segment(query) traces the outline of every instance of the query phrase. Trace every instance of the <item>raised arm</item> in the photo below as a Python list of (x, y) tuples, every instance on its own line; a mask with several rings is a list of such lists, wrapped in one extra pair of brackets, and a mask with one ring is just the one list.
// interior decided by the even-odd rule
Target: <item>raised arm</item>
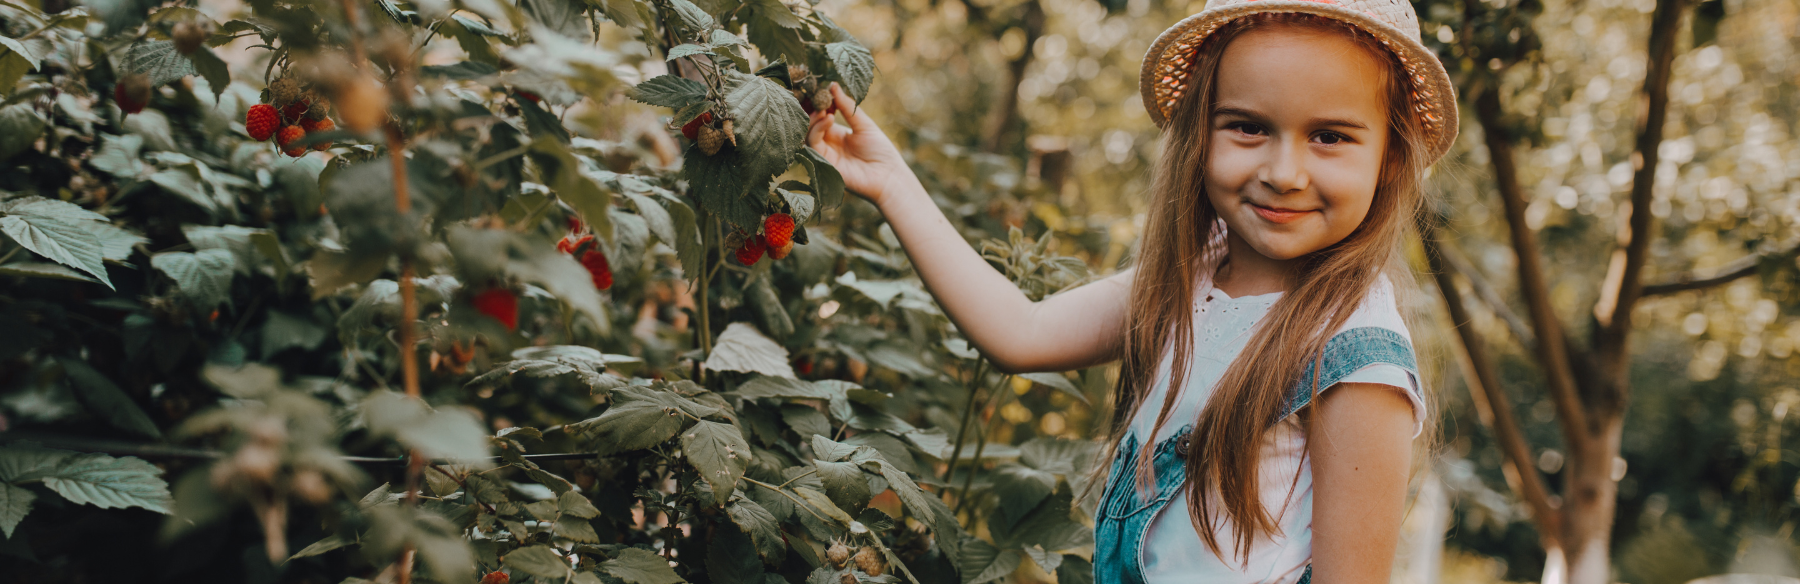
[(850, 190), (878, 205), (927, 287), (962, 333), (1002, 371), (1011, 373), (1078, 369), (1115, 359), (1122, 339), (1129, 298), (1131, 270), (1034, 302), (982, 258), (960, 235), (873, 120), (834, 84), (835, 109), (845, 112), (849, 127), (834, 124), (830, 112), (814, 113), (808, 142), (838, 169)]

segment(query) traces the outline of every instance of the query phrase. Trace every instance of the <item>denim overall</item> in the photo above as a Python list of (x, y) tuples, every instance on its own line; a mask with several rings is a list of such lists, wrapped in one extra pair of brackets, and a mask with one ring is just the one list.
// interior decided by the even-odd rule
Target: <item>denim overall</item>
[[(1156, 445), (1152, 459), (1155, 483), (1147, 501), (1135, 486), (1139, 441), (1135, 434), (1127, 436), (1115, 454), (1107, 485), (1096, 513), (1096, 547), (1093, 558), (1095, 584), (1145, 584), (1142, 551), (1144, 540), (1153, 520), (1171, 498), (1180, 494), (1186, 481), (1185, 457), (1193, 425), (1189, 424), (1179, 430), (1175, 436)], [(1318, 388), (1323, 390), (1368, 365), (1382, 363), (1398, 366), (1416, 375), (1416, 362), (1409, 341), (1399, 333), (1381, 327), (1363, 327), (1343, 331), (1329, 340), (1319, 361), (1309, 364), (1305, 375), (1289, 392), (1286, 406), (1273, 422), (1278, 422), (1311, 402), (1316, 375)], [(1310, 584), (1311, 568), (1309, 564), (1298, 584)]]

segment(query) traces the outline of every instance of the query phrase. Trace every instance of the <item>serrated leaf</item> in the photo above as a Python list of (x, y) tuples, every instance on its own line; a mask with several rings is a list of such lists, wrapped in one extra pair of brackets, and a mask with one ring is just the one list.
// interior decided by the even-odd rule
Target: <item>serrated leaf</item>
[(347, 546), (351, 543), (336, 535), (329, 535), (311, 544), (289, 557), (288, 560), (316, 556)]
[(56, 279), (85, 282), (100, 283), (91, 276), (59, 264), (33, 261), (16, 261), (0, 265), (0, 275), (23, 277), (30, 277)]
[(647, 80), (628, 91), (628, 97), (645, 104), (679, 109), (687, 107), (705, 99), (707, 95), (707, 86), (697, 81), (674, 75), (665, 74)]
[(790, 29), (800, 28), (804, 23), (780, 0), (746, 0), (754, 9), (757, 18), (764, 19), (777, 26)]
[[(683, 584), (685, 581), (675, 573), (664, 558), (652, 552), (638, 548), (626, 548), (615, 555), (614, 559), (604, 562), (599, 566), (601, 570), (630, 584)], [(675, 0), (680, 3), (685, 0)]]
[(17, 526), (29, 512), (36, 495), (31, 491), (5, 483), (0, 483), (0, 531), (4, 531), (5, 538), (11, 538)]
[(873, 81), (875, 70), (875, 65), (871, 52), (858, 42), (851, 40), (826, 44), (824, 48), (828, 58), (832, 61), (835, 80), (840, 83), (848, 95), (859, 104), (863, 102)]
[(627, 194), (626, 196), (637, 210), (637, 214), (643, 221), (648, 230), (660, 241), (672, 247), (678, 247), (680, 242), (677, 235), (677, 229), (673, 219), (667, 209), (649, 196), (637, 194)]
[(505, 555), (503, 562), (507, 566), (537, 577), (556, 579), (566, 578), (571, 571), (570, 564), (548, 546), (534, 545), (516, 549)]
[(16, 442), (0, 446), (0, 482), (11, 482), (15, 483), (42, 478), (52, 472), (67, 459), (77, 455), (75, 452), (45, 448), (34, 443), (24, 442)]
[(711, 55), (712, 51), (708, 48), (690, 43), (679, 45), (670, 49), (666, 55), (665, 60), (670, 61), (680, 58), (703, 54)]
[(826, 494), (836, 506), (850, 514), (860, 513), (867, 505), (872, 495), (868, 482), (864, 477), (859, 465), (852, 462), (833, 462), (815, 459), (814, 464), (824, 485)]
[(599, 537), (590, 522), (586, 519), (574, 516), (564, 516), (556, 519), (556, 534), (561, 537), (583, 543), (599, 543)]
[(570, 432), (584, 439), (588, 450), (601, 455), (644, 449), (661, 443), (675, 436), (687, 420), (680, 415), (680, 408), (656, 396), (657, 391), (639, 385), (616, 389), (612, 394), (614, 404), (598, 417), (567, 426)]
[(804, 439), (809, 439), (813, 436), (826, 435), (831, 433), (830, 423), (826, 416), (813, 407), (799, 404), (789, 404), (782, 406), (781, 413), (784, 421), (798, 434)]
[(805, 380), (759, 375), (738, 386), (730, 393), (746, 398), (830, 399), (835, 393), (829, 389)]
[(1092, 584), (1094, 580), (1094, 567), (1088, 560), (1077, 555), (1064, 553), (1062, 561), (1056, 570), (1057, 584)]
[(704, 561), (708, 576), (719, 584), (763, 584), (764, 567), (752, 538), (740, 530), (727, 528), (715, 530)]
[(777, 189), (776, 192), (784, 198), (790, 210), (790, 215), (798, 225), (804, 225), (812, 218), (816, 208), (816, 198), (809, 194), (789, 191), (784, 189)]
[(599, 516), (600, 512), (585, 495), (572, 491), (567, 491), (560, 495), (557, 502), (558, 509), (563, 514), (586, 519), (591, 519)]
[(567, 145), (557, 139), (545, 138), (532, 141), (529, 153), (532, 160), (538, 167), (546, 186), (571, 205), (586, 223), (600, 238), (610, 240), (612, 236), (610, 217), (611, 195), (582, 171), (582, 164), (568, 149)]
[(571, 256), (556, 251), (553, 244), (535, 240), (526, 235), (495, 229), (479, 229), (457, 226), (446, 230), (446, 243), (470, 281), (484, 281), (495, 277), (508, 276), (541, 286), (582, 314), (589, 317), (603, 335), (608, 329), (610, 321), (589, 273)]
[(116, 427), (148, 438), (161, 438), (162, 434), (155, 424), (133, 399), (109, 379), (79, 359), (61, 357), (56, 360), (62, 365), (71, 385), (82, 402), (99, 417)]
[(689, 0), (672, 0), (671, 4), (675, 10), (677, 16), (681, 23), (688, 28), (690, 32), (695, 32), (710, 28), (716, 25), (714, 18)]
[(104, 266), (101, 243), (95, 235), (78, 224), (56, 217), (40, 215), (9, 215), (0, 218), (0, 230), (23, 247), (47, 259), (85, 272), (111, 288), (111, 284)]
[(711, 155), (705, 154), (697, 144), (691, 144), (684, 154), (681, 177), (688, 182), (692, 194), (701, 208), (742, 229), (751, 230), (758, 228), (762, 219), (761, 193), (753, 189), (768, 182), (766, 176), (760, 181), (749, 180), (743, 169), (746, 159), (740, 148), (726, 147)]
[(711, 353), (703, 364), (704, 369), (716, 371), (731, 371), (753, 373), (794, 379), (794, 373), (789, 363), (787, 350), (758, 331), (750, 324), (738, 322), (729, 325), (718, 337)]
[(228, 300), (236, 259), (232, 252), (222, 249), (211, 249), (194, 252), (165, 252), (151, 257), (152, 266), (170, 277), (184, 296), (199, 310), (206, 311)]
[(766, 183), (772, 176), (785, 172), (793, 158), (805, 145), (808, 117), (792, 93), (778, 83), (766, 78), (734, 73), (733, 80), (737, 85), (726, 94), (725, 100), (735, 121), (736, 150), (742, 153), (742, 171), (747, 183), (754, 185)]
[(736, 45), (747, 44), (742, 38), (728, 31), (721, 29), (717, 29), (712, 32), (709, 38), (709, 43), (715, 46)]
[(963, 554), (957, 563), (962, 576), (962, 584), (981, 584), (1003, 578), (1013, 573), (1019, 567), (1024, 555), (1018, 550), (1001, 550), (982, 540), (971, 539), (962, 546)]
[(990, 520), (998, 523), (997, 530), (1008, 530), (1019, 521), (1055, 489), (1058, 478), (1053, 474), (1021, 465), (1009, 464), (995, 469), (992, 475), (994, 482), (993, 490), (999, 501), (995, 516)]
[(171, 498), (167, 483), (159, 476), (162, 471), (144, 460), (133, 457), (115, 457), (97, 453), (75, 455), (64, 460), (41, 478), (45, 485), (72, 502), (79, 504), (91, 504), (101, 508), (120, 508), (137, 507), (170, 515)]
[(231, 81), (228, 66), (210, 48), (200, 47), (191, 53), (185, 56), (190, 62), (194, 72), (204, 79), (212, 90), (216, 99), (223, 95)]
[(1099, 448), (1093, 441), (1040, 437), (1029, 441), (1019, 447), (1019, 457), (1022, 464), (1043, 471), (1062, 475), (1077, 474), (1086, 470), (1086, 465), (1092, 462), (1094, 452)]
[(682, 433), (682, 446), (689, 463), (693, 465), (711, 486), (718, 504), (723, 505), (729, 498), (751, 459), (750, 445), (744, 441), (742, 431), (735, 425), (702, 420)]
[(521, 373), (535, 377), (552, 377), (571, 374), (596, 392), (613, 389), (625, 385), (624, 379), (607, 371), (609, 367), (616, 365), (633, 365), (643, 362), (639, 358), (623, 355), (605, 354), (591, 348), (572, 345), (560, 345), (544, 347), (529, 347), (516, 350), (512, 353), (513, 360), (502, 364), (497, 368), (470, 381), (469, 385), (480, 385), (498, 382), (509, 376)]
[(960, 543), (962, 528), (950, 510), (936, 497), (927, 496), (907, 474), (892, 464), (881, 463), (880, 471), (909, 513), (931, 528), (942, 550), (953, 562), (958, 561), (962, 554)]
[(771, 512), (753, 500), (746, 498), (741, 498), (734, 501), (727, 507), (727, 511), (732, 520), (754, 540), (759, 554), (766, 562), (778, 564), (785, 556), (787, 545), (780, 530), (777, 520)]
[(141, 73), (147, 75), (150, 79), (152, 87), (157, 87), (196, 73), (194, 63), (178, 52), (172, 41), (147, 41), (132, 46), (122, 63), (122, 69), (129, 73)]

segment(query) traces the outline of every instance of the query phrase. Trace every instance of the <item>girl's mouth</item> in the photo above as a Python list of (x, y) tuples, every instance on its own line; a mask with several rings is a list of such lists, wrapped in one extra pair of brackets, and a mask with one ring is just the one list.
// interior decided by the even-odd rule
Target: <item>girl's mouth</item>
[(1284, 224), (1296, 221), (1311, 213), (1312, 211), (1267, 207), (1252, 204), (1250, 205), (1261, 218), (1270, 222), (1280, 224)]

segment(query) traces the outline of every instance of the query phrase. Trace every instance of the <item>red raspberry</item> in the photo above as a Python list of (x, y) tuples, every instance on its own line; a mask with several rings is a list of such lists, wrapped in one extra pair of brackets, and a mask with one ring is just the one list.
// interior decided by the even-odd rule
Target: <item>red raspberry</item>
[(707, 111), (686, 124), (682, 128), (683, 135), (690, 140), (698, 140), (699, 130), (703, 125), (710, 124), (713, 118), (713, 114)]
[(470, 300), (471, 305), (478, 311), (501, 322), (509, 330), (516, 330), (518, 318), (518, 298), (511, 290), (504, 288), (491, 288), (473, 296)]
[(761, 259), (766, 249), (766, 244), (762, 236), (753, 234), (746, 239), (742, 247), (736, 251), (736, 257), (740, 263), (746, 266), (752, 266)]
[(291, 148), (287, 146), (305, 136), (306, 131), (298, 126), (290, 125), (283, 128), (277, 136), (277, 143), (289, 157), (299, 157), (305, 154), (306, 146)]
[(480, 580), (480, 584), (510, 584), (510, 576), (503, 572), (495, 571), (486, 575)]
[(255, 141), (266, 141), (273, 137), (280, 126), (280, 122), (278, 118), (278, 113), (273, 106), (266, 104), (259, 104), (251, 107), (246, 114), (245, 125), (248, 133)]
[(119, 108), (126, 114), (133, 114), (141, 112), (146, 106), (152, 95), (153, 88), (147, 75), (140, 73), (128, 75), (122, 79), (115, 86), (115, 100)]
[(781, 260), (788, 256), (796, 244), (791, 240), (784, 245), (779, 247), (772, 246), (768, 248), (768, 254), (772, 260)]
[(301, 99), (291, 102), (281, 111), (285, 120), (297, 122), (303, 117), (310, 108), (310, 102), (305, 99)]
[(583, 230), (583, 224), (581, 219), (578, 215), (573, 214), (566, 216), (565, 220), (569, 231), (572, 233), (576, 233)]
[(785, 213), (777, 213), (766, 218), (764, 224), (764, 235), (767, 245), (771, 249), (784, 247), (791, 242), (795, 227), (795, 223), (792, 217)]
[(595, 239), (593, 235), (578, 235), (570, 234), (558, 242), (557, 246), (559, 251), (563, 253), (574, 254), (583, 250), (584, 247), (594, 243)]
[[(308, 118), (302, 118), (300, 125), (308, 134), (335, 130), (335, 124), (330, 118), (322, 118), (315, 120)], [(334, 144), (330, 141), (320, 141), (311, 145), (312, 149), (320, 151), (328, 150)]]
[(597, 249), (587, 251), (580, 256), (580, 261), (584, 266), (589, 271), (596, 289), (603, 290), (609, 289), (613, 282), (613, 278), (608, 261), (605, 255)]

